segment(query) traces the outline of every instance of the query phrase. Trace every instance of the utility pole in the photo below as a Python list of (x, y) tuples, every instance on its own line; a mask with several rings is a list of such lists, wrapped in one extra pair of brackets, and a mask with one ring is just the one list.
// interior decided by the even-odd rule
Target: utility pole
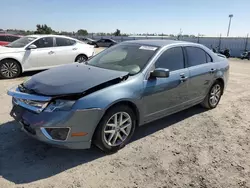
[(231, 23), (231, 20), (233, 16), (233, 14), (230, 14), (229, 17), (229, 23), (228, 27), (227, 38), (229, 35)]

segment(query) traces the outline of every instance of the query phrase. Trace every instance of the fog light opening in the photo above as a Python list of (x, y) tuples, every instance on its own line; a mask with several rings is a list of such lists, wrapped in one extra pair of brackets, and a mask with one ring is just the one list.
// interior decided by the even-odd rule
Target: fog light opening
[(47, 136), (45, 133), (45, 136), (52, 140), (61, 141), (65, 141), (67, 139), (69, 132), (70, 128), (44, 128), (47, 134)]

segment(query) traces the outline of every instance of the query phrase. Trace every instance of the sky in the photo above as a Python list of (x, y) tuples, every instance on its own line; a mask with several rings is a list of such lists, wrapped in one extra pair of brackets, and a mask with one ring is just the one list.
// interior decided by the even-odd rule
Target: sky
[(79, 29), (85, 29), (89, 32), (113, 32), (117, 29), (120, 29), (122, 33), (129, 33), (133, 34), (140, 33), (153, 33), (178, 34), (182, 29), (182, 34), (191, 34), (195, 35), (202, 34), (209, 36), (213, 36), (226, 35), (229, 21), (228, 15), (233, 14), (230, 33), (230, 36), (246, 36), (250, 31), (250, 23), (249, 25), (250, 13), (249, 8), (250, 0), (1, 0), (0, 7), (1, 16), (0, 19), (0, 28), (5, 29), (15, 29), (36, 30), (36, 24), (46, 24), (54, 30), (61, 31), (76, 31)]

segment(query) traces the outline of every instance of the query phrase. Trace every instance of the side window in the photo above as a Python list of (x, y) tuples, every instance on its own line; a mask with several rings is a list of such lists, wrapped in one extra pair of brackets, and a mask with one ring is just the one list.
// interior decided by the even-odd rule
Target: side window
[(7, 41), (7, 37), (5, 36), (0, 36), (0, 41)]
[(37, 48), (44, 48), (53, 47), (53, 37), (45, 37), (40, 39), (39, 39), (33, 43), (33, 44), (37, 46)]
[(213, 60), (210, 55), (206, 53), (206, 56), (207, 62), (213, 62)]
[(19, 39), (19, 37), (13, 36), (8, 36), (9, 41), (12, 42), (18, 39)]
[(110, 43), (108, 42), (112, 42), (108, 39), (105, 39), (105, 42)]
[(56, 38), (56, 46), (70, 46), (76, 43), (75, 42), (75, 41), (70, 39), (64, 38)]
[(184, 61), (183, 52), (181, 47), (174, 47), (169, 49), (164, 52), (163, 53), (157, 60), (155, 64), (155, 68), (165, 68), (170, 70), (171, 71), (177, 70), (179, 69), (183, 69), (184, 67)]
[(189, 67), (207, 63), (207, 56), (205, 51), (197, 47), (186, 47), (187, 56), (188, 62)]

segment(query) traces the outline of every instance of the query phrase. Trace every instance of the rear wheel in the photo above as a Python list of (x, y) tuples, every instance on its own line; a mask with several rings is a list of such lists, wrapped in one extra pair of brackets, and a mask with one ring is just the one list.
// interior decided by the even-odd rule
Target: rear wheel
[(215, 108), (218, 104), (221, 98), (221, 96), (223, 92), (223, 88), (221, 82), (217, 81), (212, 85), (212, 86), (209, 91), (209, 92), (203, 102), (201, 103), (203, 107), (208, 108), (206, 109), (211, 109)]
[(21, 68), (18, 62), (14, 60), (10, 59), (5, 59), (7, 60), (2, 60), (0, 63), (0, 77), (2, 78), (9, 79), (17, 77), (21, 74)]
[(136, 119), (134, 113), (132, 109), (125, 105), (119, 105), (121, 106), (116, 106), (107, 111), (107, 112), (102, 119), (99, 124), (95, 133), (94, 137), (94, 141), (95, 145), (105, 152), (110, 153), (115, 152), (124, 147), (129, 141), (133, 135), (135, 130), (136, 124)]
[(88, 59), (89, 58), (85, 55), (78, 55), (75, 60), (75, 62), (81, 63), (87, 61)]

